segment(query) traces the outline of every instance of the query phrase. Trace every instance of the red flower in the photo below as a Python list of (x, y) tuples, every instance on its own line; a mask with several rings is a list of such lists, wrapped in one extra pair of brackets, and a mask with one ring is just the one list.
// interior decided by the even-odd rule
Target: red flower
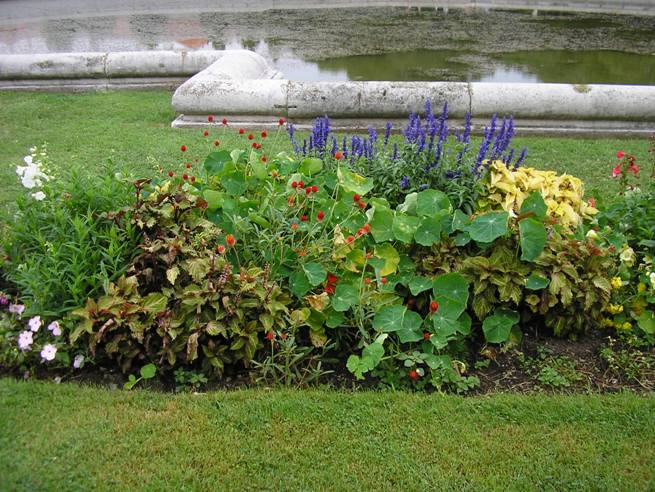
[(299, 227), (297, 223), (292, 223), (290, 227), (294, 231), (298, 229), (298, 227)]
[(423, 337), (424, 341), (429, 341), (431, 336), (431, 334), (427, 331), (423, 333)]
[(589, 198), (588, 203), (590, 207), (596, 208), (596, 200), (592, 197), (593, 198)]
[(352, 243), (355, 239), (355, 237), (351, 235), (347, 237), (346, 242), (348, 243)]
[(261, 134), (262, 139), (265, 139), (267, 137), (267, 133), (266, 131), (262, 131)]
[(305, 187), (305, 183), (303, 181), (299, 181), (301, 182), (298, 182), (298, 186), (299, 188), (303, 188)]
[(209, 115), (207, 119), (208, 119), (208, 123), (209, 121), (210, 123), (214, 121), (214, 117), (213, 115)]
[(280, 118), (278, 121), (278, 125), (281, 126), (285, 124), (285, 120), (284, 118)]
[(381, 279), (381, 283), (384, 285), (386, 285), (388, 281), (386, 277), (382, 277)]
[(335, 288), (333, 285), (329, 285), (324, 289), (325, 293), (330, 294), (334, 294), (335, 292)]
[(203, 135), (206, 137), (210, 134), (209, 133), (208, 131), (204, 131)]
[(236, 240), (232, 234), (228, 234), (226, 237), (226, 242), (229, 247), (235, 246)]
[(341, 151), (337, 151), (334, 156), (336, 160), (341, 160), (343, 157), (343, 153)]
[(328, 284), (336, 284), (337, 280), (338, 282), (338, 277), (332, 274), (328, 274), (327, 279)]
[(298, 187), (298, 183), (297, 181), (293, 181), (291, 185), (292, 187), (292, 188), (296, 189)]
[(188, 176), (185, 172), (185, 174), (183, 174), (182, 178), (184, 179), (182, 180), (186, 180), (184, 181), (188, 180)]
[(253, 142), (252, 144), (252, 148), (257, 149), (258, 147), (256, 142)]
[(196, 178), (195, 176), (191, 176), (191, 182), (194, 183), (195, 183), (196, 179)]
[(184, 152), (187, 150), (187, 147), (184, 145), (181, 145), (180, 149), (183, 153)]
[(222, 254), (224, 254), (226, 250), (225, 246), (221, 245), (219, 245), (216, 249), (217, 253)]
[(619, 164), (613, 168), (612, 173), (612, 177), (614, 178), (620, 176), (622, 173), (622, 168), (621, 164)]
[(225, 118), (222, 119), (222, 124), (225, 125), (229, 124), (228, 123), (228, 120)]
[(262, 156), (261, 159), (261, 161), (265, 163), (267, 162), (267, 158), (266, 156)]
[(291, 206), (294, 204), (294, 198), (293, 196), (289, 196), (288, 199), (288, 205)]
[(631, 163), (628, 168), (627, 171), (627, 172), (631, 172), (637, 175), (639, 171), (639, 167), (637, 166), (633, 163)]
[(185, 165), (186, 169), (189, 169), (193, 166), (189, 163), (186, 163)]
[(317, 215), (317, 219), (319, 222), (323, 220), (325, 216), (325, 213), (323, 211), (319, 211)]
[(305, 191), (306, 191), (306, 195), (310, 195), (312, 192), (312, 187), (310, 187), (308, 186)]
[(239, 128), (238, 132), (240, 135), (245, 133), (244, 129), (243, 128)]
[(216, 140), (213, 142), (214, 146), (219, 146), (220, 144), (221, 143), (217, 140)]
[(249, 140), (253, 140), (254, 136), (251, 132), (250, 135), (249, 133), (247, 137), (248, 139)]
[(368, 223), (364, 225), (364, 229), (365, 229), (367, 233), (370, 232), (370, 223), (369, 225)]
[(370, 285), (372, 281), (371, 278), (366, 277), (364, 281), (366, 285)]
[(410, 370), (408, 373), (409, 378), (415, 381), (419, 379), (419, 376), (416, 370)]
[(367, 232), (365, 228), (361, 227), (363, 228), (359, 228), (357, 232), (357, 235), (362, 236), (362, 235), (366, 235)]
[(367, 203), (359, 201), (361, 202), (358, 203), (359, 208), (363, 210), (366, 208), (366, 204)]
[(433, 313), (437, 312), (438, 308), (439, 308), (439, 304), (437, 301), (433, 300), (430, 304), (430, 312)]
[(173, 171), (169, 171), (168, 174), (169, 177), (173, 177), (174, 175)]
[(308, 221), (308, 216), (306, 215), (302, 215), (300, 219), (303, 223), (304, 222)]
[(312, 185), (312, 192), (314, 193), (318, 192), (318, 188), (315, 184), (313, 187)]
[(618, 159), (622, 159), (625, 155), (625, 152), (621, 151), (617, 151), (616, 155)]
[(269, 331), (265, 334), (265, 338), (269, 341), (273, 341), (275, 337), (275, 335), (273, 331)]
[(353, 197), (354, 202), (359, 202), (361, 198), (362, 197), (358, 194), (355, 194)]

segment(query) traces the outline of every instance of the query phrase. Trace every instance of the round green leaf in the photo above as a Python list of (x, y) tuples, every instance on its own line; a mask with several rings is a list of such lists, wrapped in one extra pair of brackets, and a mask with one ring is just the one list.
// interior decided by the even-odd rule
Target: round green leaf
[(221, 151), (215, 152), (210, 153), (205, 160), (203, 166), (210, 176), (218, 175), (223, 169), (226, 162), (230, 162), (231, 158), (229, 152), (222, 150)]
[(390, 209), (378, 208), (376, 207), (373, 214), (371, 221), (370, 220), (371, 233), (374, 239), (378, 243), (395, 239), (392, 230), (394, 214)]
[(469, 234), (472, 239), (478, 242), (489, 243), (502, 236), (508, 233), (507, 224), (509, 216), (508, 212), (492, 212), (477, 217), (473, 220), (468, 229)]
[(310, 176), (318, 173), (322, 170), (323, 166), (323, 162), (321, 159), (308, 157), (303, 160), (300, 164), (299, 168), (299, 172), (307, 176)]
[(377, 331), (390, 332), (397, 331), (402, 329), (405, 315), (407, 308), (401, 305), (392, 305), (383, 307), (377, 311), (373, 320), (373, 326)]
[(429, 189), (418, 193), (417, 198), (417, 208), (416, 206), (417, 215), (427, 217), (434, 217), (437, 212), (441, 210), (449, 210), (451, 206), (450, 200), (446, 194), (437, 190)]
[(241, 196), (247, 190), (247, 184), (243, 172), (239, 171), (233, 171), (221, 177), (221, 182), (224, 187), (228, 193), (234, 196)]
[(400, 262), (400, 257), (396, 249), (390, 243), (385, 243), (374, 247), (374, 254), (375, 257), (384, 261), (384, 266), (379, 269), (379, 275), (386, 276), (395, 273)]
[(415, 237), (416, 242), (424, 246), (431, 246), (435, 243), (440, 241), (441, 237), (441, 222), (439, 219), (432, 217), (423, 217), (420, 222), (418, 229), (416, 230)]
[(331, 300), (331, 304), (334, 310), (341, 312), (347, 311), (350, 307), (358, 302), (359, 294), (358, 290), (354, 285), (346, 283), (341, 283), (337, 285), (334, 295)]
[(342, 325), (345, 319), (344, 313), (330, 309), (327, 315), (326, 325), (330, 328), (336, 328)]
[(437, 277), (433, 284), (433, 294), (439, 305), (437, 313), (450, 319), (457, 319), (466, 308), (468, 300), (468, 284), (465, 278), (459, 274), (455, 273), (449, 273)]
[(540, 256), (544, 249), (547, 239), (547, 235), (546, 230), (542, 222), (535, 218), (531, 217), (519, 221), (520, 242), (522, 251), (521, 260), (533, 262)]
[(453, 231), (459, 230), (460, 231), (466, 231), (471, 223), (471, 219), (459, 209), (454, 212), (452, 222), (452, 227)]
[(509, 339), (512, 328), (519, 320), (519, 315), (517, 312), (501, 308), (494, 311), (493, 315), (487, 317), (483, 322), (482, 328), (486, 339), (489, 343), (504, 343)]
[(140, 374), (143, 379), (150, 379), (154, 377), (156, 373), (156, 366), (151, 363), (144, 366), (140, 369)]
[(289, 280), (289, 287), (291, 292), (299, 298), (303, 297), (311, 288), (311, 286), (304, 272), (305, 271), (295, 271), (290, 275)]
[(373, 180), (362, 176), (343, 168), (339, 167), (337, 170), (337, 179), (340, 185), (348, 192), (363, 195), (367, 193), (373, 188), (374, 184)]
[(413, 276), (409, 282), (409, 288), (411, 293), (415, 296), (433, 287), (433, 280), (427, 277), (419, 276)]
[(549, 286), (550, 280), (535, 273), (532, 273), (525, 281), (525, 285), (527, 289), (532, 290), (540, 290)]
[(416, 232), (419, 225), (419, 218), (397, 213), (393, 220), (392, 228), (394, 236), (400, 241), (404, 243), (409, 244), (413, 242), (415, 232)]
[(540, 192), (535, 191), (528, 196), (523, 202), (520, 210), (520, 214), (523, 215), (529, 213), (533, 213), (535, 218), (542, 220), (546, 217), (547, 211), (547, 206)]
[(327, 277), (327, 272), (324, 267), (319, 264), (314, 262), (310, 262), (302, 266), (306, 276), (310, 284), (315, 287), (319, 285), (325, 281)]

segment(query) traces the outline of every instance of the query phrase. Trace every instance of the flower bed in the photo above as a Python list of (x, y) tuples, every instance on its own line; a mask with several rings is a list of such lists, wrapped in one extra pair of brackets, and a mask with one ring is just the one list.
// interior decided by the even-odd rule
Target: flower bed
[[(10, 287), (0, 298), (4, 307), (0, 329), (0, 364), (25, 371), (40, 367), (64, 374), (90, 366), (118, 368), (128, 376), (127, 388), (158, 374), (191, 387), (245, 368), (257, 382), (307, 386), (344, 365), (355, 380), (368, 378), (383, 385), (464, 392), (480, 385), (474, 369), (489, 363), (497, 352), (520, 346), (522, 337), (540, 332), (575, 339), (602, 328), (616, 330), (630, 349), (649, 354), (655, 341), (655, 301), (653, 189), (631, 190), (628, 175), (640, 172), (634, 157), (622, 153), (612, 172), (624, 181), (626, 192), (617, 202), (599, 205), (585, 198), (583, 184), (578, 178), (521, 167), (527, 153), (512, 150), (513, 120), (492, 118), (478, 147), (473, 148), (469, 115), (462, 132), (449, 131), (447, 105), (437, 116), (427, 103), (423, 118), (412, 114), (399, 142), (389, 124), (381, 139), (372, 128), (366, 137), (337, 138), (331, 132), (328, 118), (319, 118), (309, 137), (300, 143), (294, 128), (281, 119), (274, 134), (233, 129), (227, 119), (212, 121), (218, 128), (180, 146), (179, 165), (159, 168), (152, 178), (135, 181), (113, 168), (103, 183), (88, 183), (81, 172), (59, 177), (49, 169), (46, 151), (34, 150), (16, 170), (29, 193), (17, 203), (18, 217), (7, 220), (2, 269)], [(221, 136), (231, 131), (243, 136), (243, 148), (221, 149)], [(297, 152), (292, 155), (279, 150), (286, 129)]]

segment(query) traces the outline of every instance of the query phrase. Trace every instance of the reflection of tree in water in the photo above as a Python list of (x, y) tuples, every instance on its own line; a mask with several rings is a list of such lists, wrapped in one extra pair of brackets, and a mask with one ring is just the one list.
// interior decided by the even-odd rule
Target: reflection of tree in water
[(162, 15), (150, 14), (145, 15), (135, 15), (130, 17), (129, 22), (132, 31), (140, 42), (139, 44), (143, 46), (154, 46), (163, 41), (169, 41), (169, 36), (167, 35), (169, 28), (168, 24), (170, 17)]

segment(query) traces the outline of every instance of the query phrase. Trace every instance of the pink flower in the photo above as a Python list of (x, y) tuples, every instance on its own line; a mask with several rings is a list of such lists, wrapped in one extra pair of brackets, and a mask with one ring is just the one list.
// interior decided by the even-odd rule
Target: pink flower
[(588, 203), (590, 207), (596, 208), (596, 200), (592, 197), (593, 198), (589, 198)]
[(47, 329), (52, 332), (53, 336), (60, 336), (62, 333), (61, 329), (58, 322), (57, 321), (53, 321), (48, 325)]
[(33, 341), (33, 333), (30, 331), (24, 331), (19, 334), (18, 341), (18, 345), (21, 350), (29, 350)]
[(55, 346), (51, 344), (46, 344), (41, 351), (40, 355), (41, 355), (42, 359), (46, 361), (50, 361), (54, 360), (57, 350), (56, 346)]
[(625, 155), (625, 152), (621, 151), (617, 151), (616, 155), (618, 159), (622, 159)]
[(20, 304), (11, 304), (8, 309), (10, 313), (15, 314), (20, 317), (24, 311), (25, 310), (25, 306)]
[(42, 322), (40, 318), (40, 316), (33, 316), (28, 322), (29, 327), (32, 332), (37, 332), (42, 324)]
[(612, 171), (612, 177), (615, 178), (621, 175), (622, 173), (621, 163), (620, 165), (615, 166)]
[(626, 172), (631, 172), (637, 175), (639, 171), (639, 167), (637, 166), (633, 163), (631, 163)]
[(85, 358), (84, 359), (84, 355), (80, 354), (79, 354), (75, 356), (73, 363), (73, 367), (76, 369), (83, 367)]

